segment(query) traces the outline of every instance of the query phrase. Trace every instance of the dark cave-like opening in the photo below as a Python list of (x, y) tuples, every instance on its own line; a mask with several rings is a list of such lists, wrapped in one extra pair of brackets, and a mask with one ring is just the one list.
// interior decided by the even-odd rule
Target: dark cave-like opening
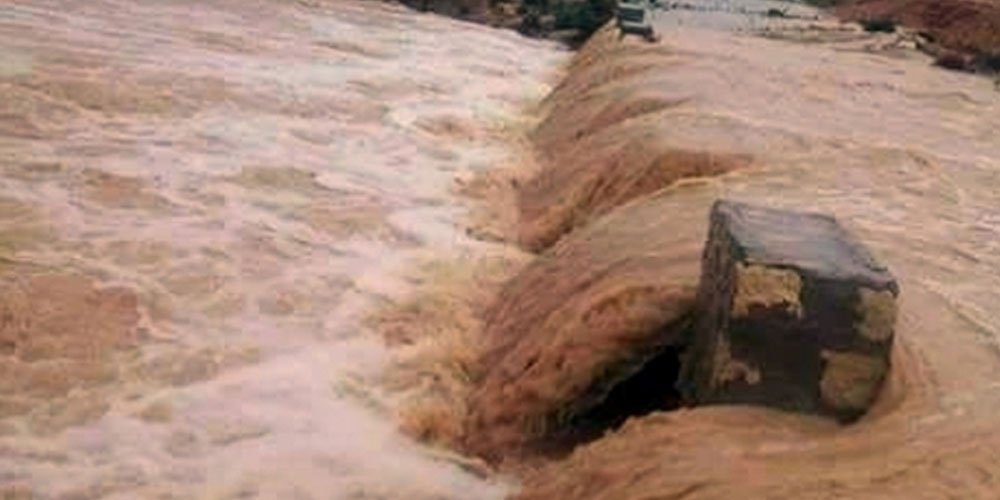
[(550, 451), (558, 455), (569, 452), (576, 446), (600, 438), (605, 432), (619, 428), (628, 418), (646, 415), (658, 411), (671, 411), (679, 408), (683, 403), (681, 394), (677, 387), (677, 382), (680, 370), (682, 349), (678, 347), (668, 347), (648, 361), (635, 373), (614, 385), (601, 403), (585, 412), (574, 417), (569, 423), (562, 436)]
[(604, 429), (616, 429), (630, 417), (646, 415), (655, 411), (667, 411), (677, 409), (681, 404), (681, 396), (676, 386), (680, 368), (680, 349), (673, 347), (669, 347), (646, 363), (639, 371), (614, 386), (602, 403), (580, 416), (582, 423)]

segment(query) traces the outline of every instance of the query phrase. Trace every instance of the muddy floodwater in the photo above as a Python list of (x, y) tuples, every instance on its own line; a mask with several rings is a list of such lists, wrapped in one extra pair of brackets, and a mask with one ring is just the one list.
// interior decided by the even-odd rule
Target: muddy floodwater
[[(496, 499), (519, 494), (526, 498), (996, 498), (1000, 487), (1000, 311), (1000, 91), (986, 78), (936, 69), (906, 33), (870, 34), (797, 5), (778, 20), (772, 1), (713, 2), (656, 13), (657, 45), (602, 30), (571, 67), (569, 52), (552, 43), (407, 10), (384, 2), (345, 0), (8, 0), (0, 8), (0, 499)], [(700, 249), (709, 206), (719, 198), (834, 214), (890, 268), (901, 286), (892, 377), (872, 412), (851, 426), (747, 407), (701, 407), (632, 418), (564, 455), (496, 467), (461, 454), (472, 381), (492, 367), (476, 365), (475, 339), (499, 281), (542, 261), (586, 282), (565, 298), (545, 295), (556, 287), (542, 279), (517, 299), (540, 308), (589, 303), (591, 274), (616, 293), (633, 281), (663, 279), (665, 268), (642, 269), (661, 249), (619, 260), (657, 239)], [(582, 306), (513, 332), (556, 330), (593, 312)], [(422, 342), (441, 344), (446, 355), (401, 366), (402, 352)], [(539, 259), (515, 245), (519, 223), (544, 235)], [(697, 276), (697, 257), (674, 260), (680, 276)], [(560, 183), (531, 185), (528, 174), (548, 168)], [(642, 160), (663, 176), (631, 176)], [(530, 396), (550, 387), (540, 378), (527, 380)], [(548, 101), (542, 101), (565, 75), (567, 84)], [(547, 216), (532, 221), (524, 206)], [(579, 261), (558, 261), (565, 249)]]
[[(656, 47), (603, 34), (586, 47), (568, 81), (581, 88), (603, 69), (629, 73), (587, 90), (590, 100), (562, 94), (550, 112), (589, 120), (578, 129), (592, 134), (578, 143), (588, 154), (567, 147), (564, 158), (620, 158), (615, 141), (636, 138), (631, 147), (669, 153), (675, 148), (751, 156), (753, 165), (641, 195), (566, 235), (550, 252), (594, 273), (622, 266), (607, 255), (627, 255), (626, 244), (607, 235), (637, 235), (647, 226), (684, 243), (704, 241), (705, 215), (714, 200), (721, 197), (774, 207), (832, 213), (886, 264), (901, 285), (892, 374), (873, 410), (853, 425), (839, 426), (823, 420), (740, 406), (704, 406), (633, 418), (617, 430), (575, 450), (566, 460), (550, 464), (526, 481), (521, 498), (790, 498), (997, 498), (1000, 491), (1000, 454), (996, 453), (1000, 403), (1000, 203), (1000, 93), (990, 78), (934, 68), (931, 58), (916, 50), (913, 33), (866, 33), (860, 28), (793, 8), (788, 19), (767, 15), (765, 2), (727, 1), (657, 12), (662, 44)], [(586, 190), (563, 189), (584, 208), (595, 206)], [(625, 121), (602, 120), (601, 110), (626, 114)], [(594, 111), (591, 115), (560, 104), (580, 101)], [(556, 173), (573, 167), (556, 160), (547, 167)], [(622, 162), (601, 181), (631, 166)], [(545, 184), (540, 192), (559, 192), (561, 186)], [(683, 262), (697, 273), (698, 257)], [(545, 137), (560, 137), (557, 132), (544, 127)]]
[(544, 96), (566, 52), (549, 43), (525, 41), (516, 34), (419, 14), (379, 2), (329, 1), (5, 1), (0, 8), (0, 435), (0, 498), (283, 498), (500, 498), (510, 488), (505, 482), (473, 475), (403, 438), (374, 382), (388, 354), (380, 338), (365, 331), (362, 319), (378, 304), (406, 294), (411, 286), (399, 269), (427, 257), (457, 255), (483, 244), (467, 238), (461, 223), (467, 208), (452, 192), (452, 179), (503, 161), (510, 153), (508, 136), (522, 128), (522, 109)]

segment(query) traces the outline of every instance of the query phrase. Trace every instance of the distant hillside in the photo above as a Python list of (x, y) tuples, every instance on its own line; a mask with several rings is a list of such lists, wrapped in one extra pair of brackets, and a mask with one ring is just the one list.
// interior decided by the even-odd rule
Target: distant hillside
[(878, 19), (891, 19), (903, 25), (925, 33), (935, 45), (966, 54), (979, 69), (1000, 71), (1000, 1), (950, 0), (849, 0), (834, 9), (840, 17), (853, 20)]

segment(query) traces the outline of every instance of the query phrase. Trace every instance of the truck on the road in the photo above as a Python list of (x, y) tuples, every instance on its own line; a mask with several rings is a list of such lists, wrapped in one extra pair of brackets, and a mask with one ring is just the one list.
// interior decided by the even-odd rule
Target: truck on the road
[(655, 41), (655, 35), (653, 27), (651, 23), (653, 4), (650, 0), (620, 0), (617, 5), (616, 15), (617, 25), (620, 31), (622, 37), (628, 34), (637, 34), (644, 37), (648, 41)]

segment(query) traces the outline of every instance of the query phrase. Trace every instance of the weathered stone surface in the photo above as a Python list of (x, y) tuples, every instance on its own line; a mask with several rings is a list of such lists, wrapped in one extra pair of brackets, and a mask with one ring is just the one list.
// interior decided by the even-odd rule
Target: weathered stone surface
[(830, 216), (777, 210), (728, 201), (719, 201), (713, 206), (698, 295), (698, 317), (693, 345), (682, 376), (687, 396), (698, 404), (727, 403), (759, 404), (792, 411), (832, 415), (845, 421), (862, 415), (873, 401), (889, 369), (889, 357), (893, 340), (898, 285), (887, 269), (876, 262), (869, 252)]

